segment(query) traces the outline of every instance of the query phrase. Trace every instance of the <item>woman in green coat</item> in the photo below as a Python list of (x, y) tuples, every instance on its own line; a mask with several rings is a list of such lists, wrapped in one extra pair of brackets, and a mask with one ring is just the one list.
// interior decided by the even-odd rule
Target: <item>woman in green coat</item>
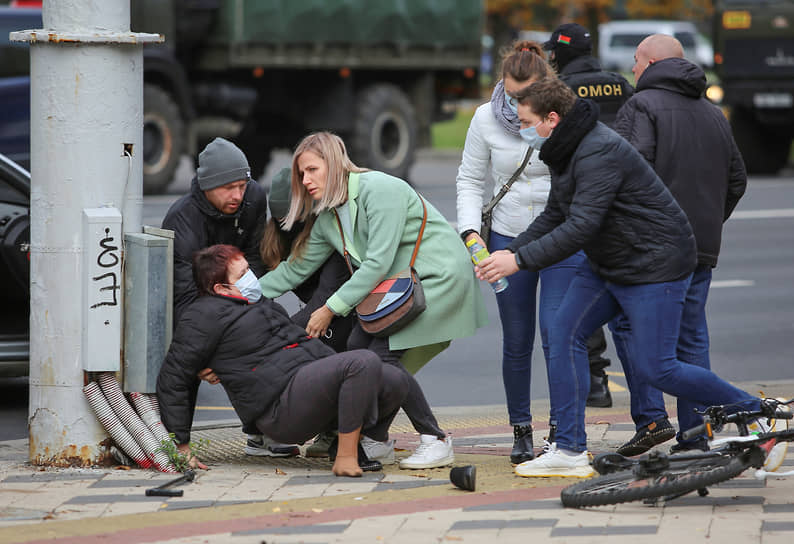
[[(404, 181), (386, 174), (359, 168), (349, 159), (343, 141), (333, 134), (321, 132), (307, 136), (296, 149), (292, 163), (291, 206), (282, 226), (286, 229), (314, 214), (317, 218), (304, 248), (295, 248), (296, 255), (259, 280), (265, 297), (278, 297), (303, 281), (322, 265), (334, 251), (343, 254), (346, 247), (355, 272), (310, 318), (306, 329), (309, 336), (318, 337), (324, 333), (334, 315), (348, 315), (379, 282), (408, 266), (422, 222), (423, 208), (420, 195)], [(450, 438), (441, 430), (417, 382), (405, 367), (416, 368), (447, 347), (452, 339), (471, 335), (486, 322), (486, 313), (478, 283), (472, 272), (468, 253), (460, 238), (440, 213), (426, 200), (427, 222), (414, 267), (422, 283), (426, 299), (426, 310), (405, 327), (387, 338), (377, 338), (366, 334), (357, 323), (348, 341), (348, 349), (372, 349), (386, 362), (403, 368), (410, 378), (411, 388), (403, 408), (420, 436), (420, 444), (415, 453), (400, 463), (401, 468), (433, 468), (451, 464), (454, 460)], [(345, 234), (344, 246), (337, 219), (337, 214)]]

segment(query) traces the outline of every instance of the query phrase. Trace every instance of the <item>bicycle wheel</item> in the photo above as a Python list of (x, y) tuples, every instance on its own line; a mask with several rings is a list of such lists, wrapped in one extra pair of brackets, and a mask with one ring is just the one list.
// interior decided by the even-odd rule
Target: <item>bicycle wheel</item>
[(564, 506), (571, 507), (600, 506), (687, 493), (730, 479), (740, 474), (751, 465), (747, 455), (717, 457), (698, 460), (678, 461), (671, 459), (669, 467), (647, 476), (637, 476), (633, 470), (609, 474), (586, 480), (563, 489), (561, 493), (561, 500)]

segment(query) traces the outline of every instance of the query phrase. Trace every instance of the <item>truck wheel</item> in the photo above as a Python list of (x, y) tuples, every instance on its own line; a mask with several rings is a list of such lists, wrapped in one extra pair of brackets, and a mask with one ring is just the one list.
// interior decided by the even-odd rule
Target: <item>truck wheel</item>
[(389, 84), (377, 84), (365, 88), (358, 94), (357, 111), (351, 143), (351, 155), (360, 166), (385, 172), (405, 179), (411, 166), (414, 162), (417, 142), (416, 115), (413, 107), (403, 91), (396, 86)]
[(778, 173), (787, 163), (792, 143), (791, 135), (779, 130), (763, 125), (756, 120), (750, 111), (741, 108), (737, 108), (732, 111), (730, 120), (735, 140), (743, 157), (746, 169), (749, 174), (773, 175)]
[(154, 85), (146, 84), (144, 88), (143, 169), (143, 189), (145, 194), (162, 193), (172, 180), (185, 147), (185, 136), (184, 125), (178, 107), (169, 94)]

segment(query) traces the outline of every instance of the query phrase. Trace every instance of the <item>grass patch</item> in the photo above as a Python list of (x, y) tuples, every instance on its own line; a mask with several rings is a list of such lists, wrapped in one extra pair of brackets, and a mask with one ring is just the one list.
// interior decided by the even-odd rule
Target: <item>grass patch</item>
[(450, 120), (436, 123), (431, 126), (431, 134), (432, 148), (437, 149), (462, 149), (464, 145), (467, 131), (475, 110), (474, 108), (458, 108), (454, 118)]

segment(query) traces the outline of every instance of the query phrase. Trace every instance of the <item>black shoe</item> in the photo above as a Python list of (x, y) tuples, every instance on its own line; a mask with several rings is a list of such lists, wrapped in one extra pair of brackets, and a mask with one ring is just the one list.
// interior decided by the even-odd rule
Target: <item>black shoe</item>
[(555, 442), (556, 438), (556, 424), (549, 424), (549, 428), (548, 437), (544, 438), (544, 442), (543, 446), (541, 450), (538, 454), (538, 458), (551, 450), (551, 444)]
[(550, 424), (549, 427), (549, 433), (547, 438), (546, 441), (550, 443), (554, 443), (556, 439), (556, 424)]
[(678, 442), (670, 447), (669, 454), (683, 453), (696, 450), (706, 452), (710, 450), (709, 442), (704, 438), (700, 438), (689, 442)]
[[(382, 470), (382, 462), (375, 460), (370, 460), (359, 441), (358, 448), (358, 465), (364, 472), (371, 471), (378, 471)], [(331, 443), (328, 449), (329, 458), (332, 463), (335, 461), (338, 448), (338, 435)]]
[(667, 441), (675, 437), (676, 431), (667, 418), (663, 418), (645, 426), (641, 427), (631, 439), (617, 449), (617, 453), (627, 457), (637, 456), (649, 450), (654, 446)]
[(517, 464), (534, 459), (532, 434), (533, 430), (530, 424), (525, 426), (514, 426), (514, 442), (510, 457), (511, 464)]
[(612, 406), (612, 401), (611, 394), (608, 387), (608, 376), (605, 374), (602, 376), (590, 374), (590, 390), (586, 402), (586, 406), (591, 407), (600, 407), (607, 408)]

